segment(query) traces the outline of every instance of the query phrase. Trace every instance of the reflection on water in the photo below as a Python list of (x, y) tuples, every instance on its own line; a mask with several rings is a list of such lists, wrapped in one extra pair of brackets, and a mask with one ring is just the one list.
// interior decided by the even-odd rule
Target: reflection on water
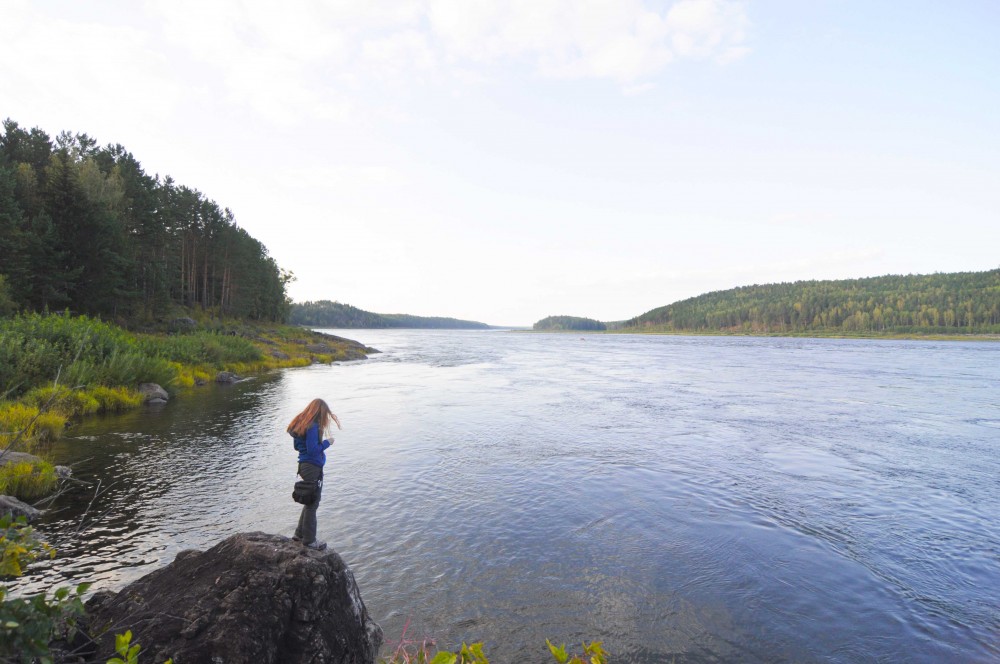
[(84, 423), (59, 444), (55, 455), (91, 484), (65, 497), (41, 526), (60, 551), (59, 571), (43, 566), (20, 586), (31, 589), (64, 577), (114, 588), (173, 559), (182, 548), (203, 548), (232, 533), (251, 529), (291, 534), (298, 511), (290, 496), (296, 461), (283, 426), (313, 396), (327, 397), (345, 425), (329, 455), (319, 530), (354, 568), (366, 602), (391, 640), (410, 618), (410, 635), (431, 635), (444, 646), (485, 639), (496, 661), (544, 661), (544, 638), (567, 643), (602, 639), (620, 662), (791, 661), (990, 661), (1000, 658), (1000, 456), (995, 448), (1000, 421), (1000, 344), (889, 341), (540, 335), (508, 332), (340, 331), (385, 352), (365, 362), (293, 370), (232, 386), (201, 390), (162, 407)]

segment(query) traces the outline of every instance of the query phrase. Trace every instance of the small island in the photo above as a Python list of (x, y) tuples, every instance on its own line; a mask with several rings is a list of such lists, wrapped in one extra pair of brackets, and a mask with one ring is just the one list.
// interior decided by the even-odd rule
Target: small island
[(538, 331), (607, 331), (607, 326), (605, 323), (589, 318), (561, 315), (557, 316), (550, 316), (536, 322), (533, 326), (533, 330)]

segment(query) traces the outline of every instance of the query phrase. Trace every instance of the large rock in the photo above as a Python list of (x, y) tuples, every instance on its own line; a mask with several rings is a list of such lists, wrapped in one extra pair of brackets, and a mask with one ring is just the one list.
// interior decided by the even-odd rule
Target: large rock
[(215, 379), (217, 383), (229, 384), (237, 382), (240, 379), (238, 375), (232, 372), (226, 371), (222, 371), (217, 374)]
[(175, 664), (233, 664), (245, 662), (283, 664), (316, 663), (374, 663), (383, 638), (381, 629), (368, 614), (351, 571), (335, 551), (315, 552), (283, 536), (260, 533), (246, 533), (233, 536), (206, 551), (182, 551), (170, 565), (145, 576), (115, 594), (98, 592), (87, 604), (91, 630), (107, 630), (97, 637), (99, 662), (113, 656), (114, 635), (131, 628), (134, 643), (141, 643), (143, 661), (161, 662), (171, 656)]
[(13, 519), (23, 516), (30, 522), (36, 520), (43, 512), (31, 506), (12, 496), (0, 495), (0, 517), (8, 515)]
[(164, 388), (157, 384), (153, 383), (143, 383), (139, 385), (139, 391), (144, 397), (146, 403), (164, 403), (169, 399), (169, 395)]
[(5, 451), (0, 450), (0, 466), (10, 464), (30, 463), (35, 465), (43, 461), (41, 458), (34, 455), (22, 452), (17, 452), (9, 450)]

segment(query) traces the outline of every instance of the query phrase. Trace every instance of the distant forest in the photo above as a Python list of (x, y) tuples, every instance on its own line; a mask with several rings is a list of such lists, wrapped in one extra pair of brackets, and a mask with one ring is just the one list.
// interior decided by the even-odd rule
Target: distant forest
[(622, 329), (626, 331), (702, 331), (744, 333), (788, 333), (809, 332), (899, 334), (931, 334), (1000, 333), (1000, 269), (992, 271), (900, 276), (894, 275), (850, 280), (814, 281), (749, 286), (709, 293), (657, 308), (625, 322)]
[(533, 329), (537, 331), (604, 331), (608, 329), (606, 324), (593, 319), (573, 316), (550, 316), (540, 320), (533, 325)]
[(38, 127), (27, 131), (8, 118), (0, 136), (0, 314), (21, 310), (74, 312), (126, 320), (149, 320), (167, 316), (178, 307), (198, 308), (233, 317), (280, 321), (288, 314), (285, 287), (291, 275), (282, 271), (262, 244), (237, 225), (234, 214), (197, 190), (145, 172), (137, 158), (118, 143), (98, 148), (96, 140), (85, 134), (60, 133), (54, 140)]
[(451, 329), (487, 329), (491, 326), (484, 323), (441, 317), (425, 317), (402, 314), (379, 314), (365, 311), (349, 305), (326, 300), (312, 302), (292, 303), (288, 323), (313, 327), (346, 328), (428, 328)]

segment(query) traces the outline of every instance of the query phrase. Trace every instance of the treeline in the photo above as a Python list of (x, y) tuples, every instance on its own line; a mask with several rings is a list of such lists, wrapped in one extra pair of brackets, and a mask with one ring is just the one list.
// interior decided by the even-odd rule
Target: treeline
[(487, 329), (491, 326), (484, 323), (443, 317), (425, 317), (402, 314), (379, 314), (366, 311), (347, 304), (326, 300), (301, 303), (292, 303), (288, 321), (292, 324), (314, 327), (341, 328), (426, 328), (449, 329)]
[(603, 331), (607, 330), (607, 325), (599, 321), (588, 318), (569, 316), (550, 316), (540, 320), (533, 325), (533, 329), (537, 331)]
[(1000, 270), (921, 275), (895, 275), (849, 280), (812, 281), (748, 286), (706, 294), (654, 309), (625, 323), (624, 330), (706, 331), (748, 333), (830, 332), (890, 334), (895, 333), (953, 334), (968, 333), (1000, 333)]
[(233, 213), (195, 189), (175, 183), (171, 178), (147, 174), (135, 156), (118, 143), (99, 148), (96, 140), (85, 134), (60, 133), (54, 140), (39, 128), (27, 130), (8, 118), (0, 136), (0, 315), (12, 310), (39, 311), (70, 310), (74, 312), (128, 320), (151, 320), (167, 316), (178, 306), (210, 310), (221, 315), (258, 320), (283, 320), (287, 313), (285, 286), (291, 275), (282, 271), (262, 244), (237, 225)]

